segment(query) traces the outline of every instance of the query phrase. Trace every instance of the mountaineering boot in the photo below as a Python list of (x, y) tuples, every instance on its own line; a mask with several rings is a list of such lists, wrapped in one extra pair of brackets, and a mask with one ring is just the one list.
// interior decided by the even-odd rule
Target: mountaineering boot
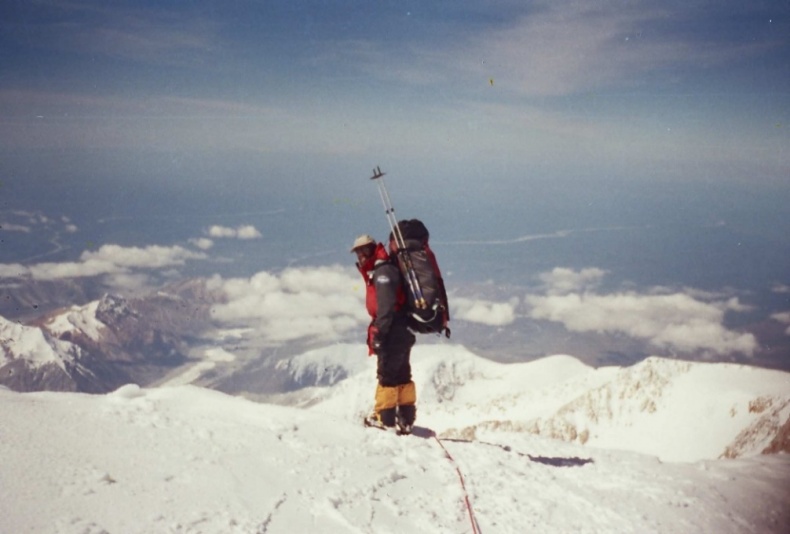
[(394, 408), (390, 408), (379, 410), (378, 415), (381, 422), (385, 427), (391, 428), (395, 427), (396, 423), (396, 408), (392, 407)]
[(398, 422), (397, 429), (397, 434), (400, 435), (409, 435), (411, 434), (413, 429), (413, 425), (405, 425), (400, 422)]
[(411, 434), (416, 416), (416, 406), (412, 404), (413, 405), (403, 405), (398, 407), (397, 414), (397, 425), (399, 434)]
[(386, 428), (381, 421), (376, 413), (372, 413), (365, 417), (363, 421), (365, 426), (383, 429), (387, 429)]
[(395, 408), (390, 408), (375, 412), (366, 417), (364, 421), (364, 425), (382, 429), (391, 429), (395, 427), (396, 421), (396, 412)]

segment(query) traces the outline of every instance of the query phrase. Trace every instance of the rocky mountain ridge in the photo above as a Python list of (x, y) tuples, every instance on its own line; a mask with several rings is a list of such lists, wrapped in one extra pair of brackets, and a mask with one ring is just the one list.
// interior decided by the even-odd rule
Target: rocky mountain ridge
[(189, 339), (202, 333), (210, 324), (209, 312), (211, 300), (206, 298), (202, 281), (190, 281), (175, 285), (147, 296), (128, 299), (118, 295), (105, 294), (99, 300), (46, 313), (26, 323), (10, 321), (0, 317), (0, 384), (18, 391), (36, 391), (43, 390), (100, 393), (111, 391), (129, 382), (146, 385), (160, 378), (166, 371), (187, 361)]

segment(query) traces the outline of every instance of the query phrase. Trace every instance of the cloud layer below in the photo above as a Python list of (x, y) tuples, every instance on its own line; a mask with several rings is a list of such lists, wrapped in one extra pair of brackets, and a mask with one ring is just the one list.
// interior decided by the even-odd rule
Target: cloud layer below
[(150, 270), (183, 265), (189, 260), (206, 259), (205, 254), (188, 250), (180, 246), (169, 247), (154, 245), (143, 247), (125, 247), (113, 244), (107, 244), (94, 251), (84, 251), (77, 262), (49, 262), (33, 264), (29, 266), (18, 264), (0, 264), (0, 278), (29, 278), (34, 280), (49, 281), (62, 279), (124, 274), (136, 269)]
[(244, 240), (249, 239), (257, 239), (262, 237), (262, 235), (253, 225), (243, 225), (236, 228), (225, 227), (218, 225), (214, 225), (208, 229), (207, 233), (210, 237), (217, 238), (225, 238), (240, 239)]
[[(471, 298), (465, 295), (450, 294), (452, 320), (503, 328), (519, 328), (519, 320), (548, 321), (558, 323), (571, 332), (625, 336), (642, 341), (659, 350), (674, 354), (699, 355), (753, 354), (760, 348), (754, 334), (729, 329), (725, 324), (726, 315), (750, 310), (732, 295), (707, 293), (691, 289), (677, 290), (658, 288), (643, 291), (623, 290), (607, 293), (599, 290), (607, 271), (595, 267), (578, 270), (559, 267), (536, 276), (542, 285), (522, 297), (511, 296), (504, 300), (491, 299), (489, 294)], [(257, 339), (276, 344), (301, 339), (312, 339), (331, 342), (346, 339), (359, 331), (361, 338), (369, 320), (364, 305), (364, 284), (351, 267), (333, 266), (290, 268), (278, 273), (260, 272), (248, 278), (224, 278), (217, 274), (208, 279), (208, 288), (221, 298), (213, 309), (213, 318), (221, 328), (244, 330)], [(98, 277), (107, 285), (121, 291), (148, 287), (154, 275), (180, 276), (179, 269), (188, 262), (210, 260), (211, 238), (189, 240), (196, 247), (192, 250), (179, 245), (134, 247), (109, 244), (82, 253), (77, 261), (0, 264), (0, 279), (46, 281)], [(249, 224), (233, 228), (215, 225), (204, 232), (212, 238), (244, 240), (261, 238), (260, 232)], [(788, 323), (787, 313), (778, 313), (770, 318), (784, 324)], [(773, 291), (784, 292), (787, 288), (778, 286)], [(70, 221), (59, 221), (58, 226), (65, 225)]]
[(280, 274), (261, 272), (249, 278), (223, 279), (216, 275), (209, 280), (209, 290), (221, 292), (225, 302), (214, 307), (212, 315), (216, 321), (229, 327), (247, 327), (254, 330), (255, 336), (264, 338), (269, 342), (279, 343), (304, 338), (314, 338), (332, 342), (355, 329), (359, 329), (361, 337), (368, 319), (364, 304), (364, 289), (358, 275), (348, 269), (337, 266), (287, 269)]
[(604, 273), (596, 269), (585, 269), (580, 271), (558, 268), (539, 277), (546, 285), (546, 295), (528, 295), (525, 300), (530, 318), (562, 323), (569, 331), (622, 334), (649, 342), (653, 346), (676, 353), (714, 352), (720, 354), (735, 352), (752, 355), (759, 346), (753, 334), (730, 331), (723, 325), (726, 312), (740, 312), (748, 310), (735, 298), (707, 301), (699, 300), (687, 293), (640, 293), (632, 291), (600, 294), (588, 288), (599, 282)]

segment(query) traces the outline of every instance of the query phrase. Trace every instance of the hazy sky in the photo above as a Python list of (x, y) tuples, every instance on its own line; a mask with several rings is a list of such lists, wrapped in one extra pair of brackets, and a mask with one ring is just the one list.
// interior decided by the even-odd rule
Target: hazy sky
[[(693, 337), (692, 349), (754, 351), (754, 339), (723, 328), (729, 314), (747, 311), (742, 290), (760, 291), (774, 299), (759, 312), (787, 324), (790, 247), (790, 4), (783, 1), (371, 1), (106, 1), (8, 0), (0, 4), (0, 221), (5, 236), (0, 253), (0, 277), (28, 276), (48, 279), (106, 273), (132, 283), (133, 270), (145, 266), (168, 269), (212, 259), (211, 270), (247, 277), (272, 266), (349, 262), (347, 247), (357, 233), (385, 230), (377, 193), (367, 179), (375, 164), (385, 169), (400, 211), (429, 220), (447, 272), (481, 281), (532, 283), (530, 297), (457, 301), (462, 315), (486, 324), (509, 324), (519, 316), (560, 322), (574, 331), (613, 331), (679, 349)], [(243, 269), (221, 247), (229, 241), (257, 251)], [(687, 317), (704, 317), (699, 333), (684, 332)], [(569, 278), (580, 282), (558, 294), (550, 281)], [(39, 233), (47, 247), (38, 249), (26, 238)], [(605, 301), (588, 293), (591, 279)], [(721, 293), (696, 294), (684, 285)]]
[(665, 2), (629, 1), (446, 1), (270, 2), (201, 0), (188, 2), (10, 1), (0, 6), (0, 142), (4, 149), (116, 149), (164, 152), (250, 152), (291, 156), (323, 166), (329, 156), (362, 164), (402, 165), (429, 174), (441, 167), (454, 171), (474, 165), (501, 173), (585, 172), (592, 175), (627, 174), (636, 179), (653, 178), (668, 166), (672, 172), (773, 183), (788, 177), (788, 115), (790, 111), (790, 9), (786, 2), (699, 1)]

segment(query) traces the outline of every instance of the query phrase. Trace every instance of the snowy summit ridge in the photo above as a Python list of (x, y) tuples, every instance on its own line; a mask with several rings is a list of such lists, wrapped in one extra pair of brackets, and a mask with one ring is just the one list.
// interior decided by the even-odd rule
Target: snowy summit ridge
[[(0, 389), (0, 415), (3, 492), (0, 507), (3, 529), (10, 532), (113, 533), (185, 532), (201, 534), (403, 532), (474, 532), (466, 498), (480, 532), (651, 532), (784, 533), (790, 523), (788, 508), (790, 463), (786, 454), (665, 464), (646, 454), (579, 445), (509, 428), (476, 427), (474, 440), (443, 437), (440, 444), (423, 432), (407, 437), (361, 427), (355, 412), (368, 406), (373, 382), (368, 368), (310, 394), (319, 402), (307, 409), (259, 403), (192, 386), (143, 389), (129, 384), (106, 396), (46, 392), (22, 394)], [(425, 347), (415, 357), (423, 393), (418, 422), (448, 431), (464, 420), (555, 412), (564, 401), (548, 398), (548, 391), (563, 392), (571, 399), (575, 385), (602, 386), (618, 382), (622, 369), (592, 370), (565, 356), (511, 367), (482, 360), (457, 347)], [(302, 365), (335, 361), (341, 349), (351, 359), (361, 355), (342, 345), (302, 357)], [(532, 374), (534, 391), (527, 398), (514, 386)], [(525, 403), (525, 399), (546, 401), (535, 408)], [(466, 493), (460, 483), (456, 466), (464, 478)], [(718, 375), (727, 383), (729, 370)]]
[[(672, 462), (747, 456), (785, 449), (782, 428), (790, 419), (790, 373), (725, 363), (698, 363), (651, 357), (633, 366), (592, 368), (568, 355), (555, 355), (531, 362), (503, 364), (484, 359), (459, 346), (417, 346), (413, 354), (413, 372), (418, 388), (418, 419), (447, 437), (490, 440), (501, 434), (526, 433), (596, 447), (634, 451)], [(280, 362), (280, 366), (289, 369), (295, 381), (301, 380), (302, 396), (295, 392), (287, 401), (327, 413), (342, 413), (350, 420), (368, 408), (373, 370), (360, 368), (359, 353), (352, 345), (339, 345)], [(327, 376), (348, 376), (329, 387), (320, 387)]]

